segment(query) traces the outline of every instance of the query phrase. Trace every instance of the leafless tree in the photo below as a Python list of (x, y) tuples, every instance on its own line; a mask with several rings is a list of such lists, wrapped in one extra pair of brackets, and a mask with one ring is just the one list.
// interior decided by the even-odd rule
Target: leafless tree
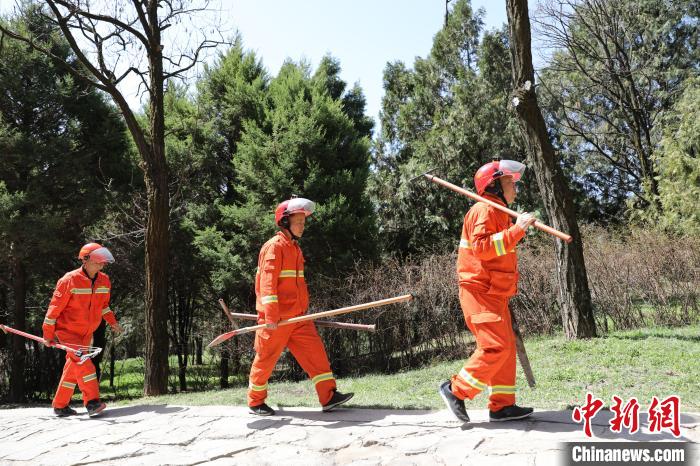
[(561, 131), (569, 140), (578, 141), (576, 148), (592, 167), (597, 159), (601, 165), (611, 167), (608, 173), (618, 173), (619, 177), (596, 176), (596, 180), (602, 183), (621, 181), (642, 205), (653, 204), (658, 193), (658, 172), (654, 163), (655, 127), (664, 111), (669, 109), (680, 93), (684, 76), (695, 66), (684, 61), (692, 58), (693, 50), (697, 48), (697, 33), (692, 31), (692, 14), (687, 13), (687, 2), (673, 0), (644, 2), (600, 0), (547, 0), (541, 2), (533, 22), (540, 40), (548, 49), (556, 51), (549, 61), (545, 84), (548, 95), (560, 109)]
[(528, 150), (530, 162), (533, 167), (546, 210), (555, 228), (567, 232), (573, 237), (573, 241), (568, 245), (556, 239), (557, 276), (559, 292), (558, 298), (565, 333), (568, 338), (592, 337), (596, 335), (595, 324), (583, 253), (583, 248), (570, 191), (549, 138), (546, 124), (538, 105), (535, 89), (534, 70), (532, 62), (530, 25), (527, 0), (506, 0), (510, 39), (512, 73), (514, 89), (513, 100), (519, 126)]
[[(109, 95), (121, 112), (141, 157), (141, 165), (144, 175), (148, 207), (146, 215), (145, 248), (145, 268), (146, 274), (145, 297), (146, 326), (145, 333), (145, 372), (144, 395), (166, 394), (168, 383), (168, 319), (169, 193), (168, 188), (169, 172), (165, 154), (164, 89), (169, 79), (185, 78), (201, 61), (207, 51), (225, 42), (218, 26), (206, 16), (212, 13), (209, 0), (197, 3), (186, 0), (46, 0), (40, 13), (53, 22), (68, 42), (75, 56), (75, 63), (67, 62), (53, 53), (51, 38), (39, 31), (14, 31), (0, 24), (0, 35), (22, 42), (63, 64), (75, 78), (86, 82)], [(128, 103), (125, 84), (134, 79), (138, 81), (139, 93), (147, 98), (147, 121), (140, 119)], [(204, 21), (194, 22), (194, 17), (202, 17)]]

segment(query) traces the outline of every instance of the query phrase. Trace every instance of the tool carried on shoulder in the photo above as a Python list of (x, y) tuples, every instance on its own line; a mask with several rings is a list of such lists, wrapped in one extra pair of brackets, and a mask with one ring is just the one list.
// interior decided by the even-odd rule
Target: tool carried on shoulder
[[(433, 182), (449, 189), (457, 193), (470, 198), (476, 201), (485, 203), (515, 218), (519, 217), (519, 213), (468, 190), (455, 185), (444, 180), (432, 174), (431, 170), (409, 180), (411, 182), (424, 177)], [(556, 237), (568, 243), (572, 242), (572, 236), (557, 230), (538, 221), (532, 225), (538, 229)]]

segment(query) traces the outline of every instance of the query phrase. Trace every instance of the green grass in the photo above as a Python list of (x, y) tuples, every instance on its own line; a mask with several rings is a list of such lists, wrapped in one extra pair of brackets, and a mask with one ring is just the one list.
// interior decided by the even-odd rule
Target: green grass
[[(529, 389), (518, 366), (518, 400), (520, 404), (549, 409), (561, 409), (573, 404), (581, 404), (589, 391), (609, 405), (614, 394), (626, 401), (634, 395), (645, 410), (652, 396), (663, 398), (672, 394), (681, 396), (681, 411), (700, 411), (700, 391), (697, 386), (700, 372), (700, 325), (681, 328), (652, 328), (612, 333), (602, 338), (568, 341), (562, 336), (535, 337), (525, 341), (538, 386), (534, 389)], [(443, 405), (437, 393), (438, 384), (459, 370), (463, 360), (436, 363), (430, 366), (393, 374), (378, 374), (337, 380), (340, 391), (355, 391), (352, 406), (414, 409), (441, 409)], [(246, 397), (245, 381), (238, 381), (242, 385), (232, 389), (182, 393), (165, 396), (115, 400), (119, 404), (244, 405)], [(272, 405), (316, 407), (318, 403), (310, 381), (270, 383), (269, 400)], [(140, 394), (143, 380), (142, 363), (130, 359), (124, 363), (122, 374), (117, 382), (122, 387), (128, 386), (132, 397)], [(467, 407), (482, 408), (486, 407), (486, 396), (482, 394), (473, 401), (467, 400)], [(110, 392), (103, 378), (102, 390), (105, 395)]]

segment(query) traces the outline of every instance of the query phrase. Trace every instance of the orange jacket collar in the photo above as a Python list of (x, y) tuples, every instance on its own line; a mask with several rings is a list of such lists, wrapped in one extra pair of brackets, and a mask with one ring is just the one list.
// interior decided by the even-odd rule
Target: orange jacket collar
[(290, 244), (294, 244), (297, 242), (291, 238), (287, 237), (283, 231), (279, 231), (278, 230), (277, 235), (281, 236), (284, 240), (285, 241)]
[(501, 198), (493, 194), (486, 192), (481, 196), (489, 200), (497, 203), (503, 206), (507, 207), (507, 206)]

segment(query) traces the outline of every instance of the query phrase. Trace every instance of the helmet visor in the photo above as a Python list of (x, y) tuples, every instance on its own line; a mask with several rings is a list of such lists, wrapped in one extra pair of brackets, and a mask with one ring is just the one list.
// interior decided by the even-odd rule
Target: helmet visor
[(111, 252), (105, 247), (101, 247), (89, 253), (89, 258), (97, 263), (104, 264), (108, 263), (110, 264), (116, 262)]
[(501, 176), (511, 176), (515, 182), (519, 181), (523, 174), (525, 170), (526, 166), (519, 162), (511, 160), (501, 160), (499, 163), (499, 170), (504, 174)]
[(304, 198), (294, 198), (289, 201), (286, 211), (291, 215), (295, 213), (304, 212), (307, 217), (313, 214), (315, 207), (314, 202)]

